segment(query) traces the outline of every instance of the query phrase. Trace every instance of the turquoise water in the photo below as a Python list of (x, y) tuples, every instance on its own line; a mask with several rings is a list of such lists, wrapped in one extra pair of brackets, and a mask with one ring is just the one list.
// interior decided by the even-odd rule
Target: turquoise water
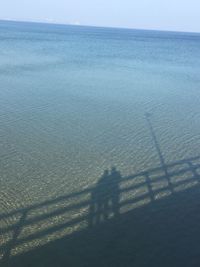
[[(84, 190), (96, 185), (104, 171), (114, 166), (125, 177), (167, 164), (199, 156), (200, 138), (200, 75), (200, 35), (193, 33), (164, 32), (70, 26), (7, 22), (1, 21), (0, 26), (0, 192), (0, 213), (4, 214), (0, 221), (3, 229), (20, 221), (20, 214), (4, 216), (6, 214), (64, 196)], [(30, 234), (64, 222), (88, 213), (88, 202), (84, 207), (37, 222), (22, 228), (16, 239), (24, 238)], [(16, 255), (87, 227), (87, 219), (82, 222), (40, 238), (18, 246), (14, 244), (10, 257)], [(43, 207), (30, 212), (30, 218), (72, 203), (77, 203), (76, 200), (61, 199), (61, 203), (53, 203), (53, 207)], [(13, 238), (13, 233), (10, 231), (3, 233), (1, 240), (3, 251), (7, 242)], [(150, 126), (145, 113), (150, 113)], [(83, 201), (91, 197), (88, 191)], [(148, 198), (139, 205), (150, 203)]]

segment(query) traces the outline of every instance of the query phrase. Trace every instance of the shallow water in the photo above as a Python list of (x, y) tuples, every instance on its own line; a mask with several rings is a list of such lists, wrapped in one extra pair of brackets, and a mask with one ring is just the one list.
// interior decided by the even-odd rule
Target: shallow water
[[(0, 22), (0, 183), (0, 213), (4, 215), (16, 210), (22, 210), (40, 203), (85, 190), (95, 185), (105, 170), (115, 166), (121, 174), (122, 178), (178, 161), (199, 156), (200, 138), (200, 96), (199, 92), (200, 78), (199, 74), (200, 58), (200, 34), (161, 32), (69, 26), (6, 22)], [(16, 239), (24, 238), (29, 234), (64, 222), (88, 213), (90, 190), (80, 201), (87, 201), (85, 206), (40, 222), (33, 223), (22, 230)], [(12, 248), (13, 255), (23, 252), (28, 249), (58, 238), (87, 226), (87, 220), (65, 229), (61, 233), (55, 231), (44, 240), (40, 238), (28, 245), (26, 243), (20, 248)], [(61, 203), (53, 203), (54, 207), (43, 207), (30, 212), (28, 218), (65, 206), (80, 200), (61, 199)], [(4, 228), (20, 221), (21, 215), (17, 213), (9, 217), (2, 216), (0, 223)], [(11, 232), (5, 232), (0, 240), (4, 244), (13, 238)], [(150, 126), (145, 113), (150, 113)], [(150, 203), (148, 199), (139, 205)], [(141, 188), (141, 194), (147, 189)]]

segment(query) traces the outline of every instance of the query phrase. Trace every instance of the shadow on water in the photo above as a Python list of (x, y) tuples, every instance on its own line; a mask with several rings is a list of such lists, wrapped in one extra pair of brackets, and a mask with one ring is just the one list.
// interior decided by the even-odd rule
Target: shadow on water
[(85, 267), (95, 266), (108, 267), (113, 266), (126, 267), (133, 266), (138, 267), (148, 266), (157, 267), (200, 266), (200, 172), (200, 157), (195, 157), (166, 164), (161, 149), (150, 119), (150, 113), (146, 117), (154, 145), (160, 160), (160, 167), (154, 168), (131, 175), (123, 177), (118, 169), (114, 167), (110, 170), (105, 170), (95, 187), (89, 188), (37, 204), (0, 215), (0, 236), (4, 242), (0, 243), (0, 251), (2, 256), (0, 266), (19, 267), (61, 267), (70, 266)]
[(149, 128), (152, 138), (154, 145), (158, 155), (160, 161), (160, 165), (164, 172), (166, 178), (168, 182), (169, 187), (170, 185), (171, 190), (173, 190), (173, 185), (172, 187), (171, 183), (167, 169), (165, 162), (160, 146), (155, 132), (152, 125), (151, 118), (152, 115), (150, 113), (146, 113), (145, 115), (147, 122), (147, 124)]
[(105, 170), (103, 175), (102, 176), (99, 180), (96, 186), (93, 190), (91, 196), (91, 202), (89, 216), (89, 227), (92, 227), (101, 223), (107, 221), (110, 215), (114, 217), (118, 216), (119, 214), (119, 184), (121, 179), (121, 175), (119, 171), (118, 172), (114, 166), (109, 174), (109, 170)]

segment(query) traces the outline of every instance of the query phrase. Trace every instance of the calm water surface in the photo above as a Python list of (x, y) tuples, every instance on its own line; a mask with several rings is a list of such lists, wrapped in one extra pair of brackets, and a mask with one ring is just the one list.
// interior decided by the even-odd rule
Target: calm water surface
[[(0, 241), (2, 248), (1, 257), (9, 258), (88, 226), (87, 216), (90, 204), (91, 193), (88, 188), (95, 186), (105, 170), (115, 166), (122, 178), (178, 161), (199, 156), (200, 140), (200, 35), (191, 33), (178, 33), (98, 28), (86, 27), (6, 22), (0, 22), (0, 197), (0, 226), (4, 229)], [(36, 220), (31, 219), (75, 204), (75, 208)], [(77, 221), (69, 227), (57, 228), (50, 233), (44, 231), (78, 218), (83, 215), (83, 220)], [(87, 192), (82, 199), (61, 198), (84, 190)], [(20, 224), (20, 218), (24, 218), (19, 231), (13, 236), (12, 225)], [(141, 194), (150, 188), (145, 186), (127, 195)], [(152, 199), (147, 197), (143, 202), (134, 203), (134, 207), (149, 203)], [(30, 207), (35, 207), (27, 213), (22, 212)], [(37, 237), (37, 231), (47, 233)], [(26, 238), (36, 233), (36, 238)], [(8, 240), (14, 240), (11, 247)], [(23, 226), (26, 220), (31, 222)], [(120, 197), (122, 202), (126, 195)], [(85, 205), (77, 205), (84, 201)], [(166, 176), (165, 170), (160, 170)], [(119, 212), (123, 213), (123, 206)], [(60, 200), (48, 203), (52, 200)]]

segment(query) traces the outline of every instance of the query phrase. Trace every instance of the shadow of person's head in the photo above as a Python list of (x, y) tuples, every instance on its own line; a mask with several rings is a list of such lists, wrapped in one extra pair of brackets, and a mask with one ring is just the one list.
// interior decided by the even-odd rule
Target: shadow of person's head
[(105, 170), (104, 171), (102, 176), (104, 177), (108, 177), (109, 175), (109, 170), (107, 169)]
[(121, 178), (121, 173), (117, 170), (115, 166), (114, 165), (111, 169), (110, 177), (113, 181), (114, 182), (119, 182), (119, 181)]

